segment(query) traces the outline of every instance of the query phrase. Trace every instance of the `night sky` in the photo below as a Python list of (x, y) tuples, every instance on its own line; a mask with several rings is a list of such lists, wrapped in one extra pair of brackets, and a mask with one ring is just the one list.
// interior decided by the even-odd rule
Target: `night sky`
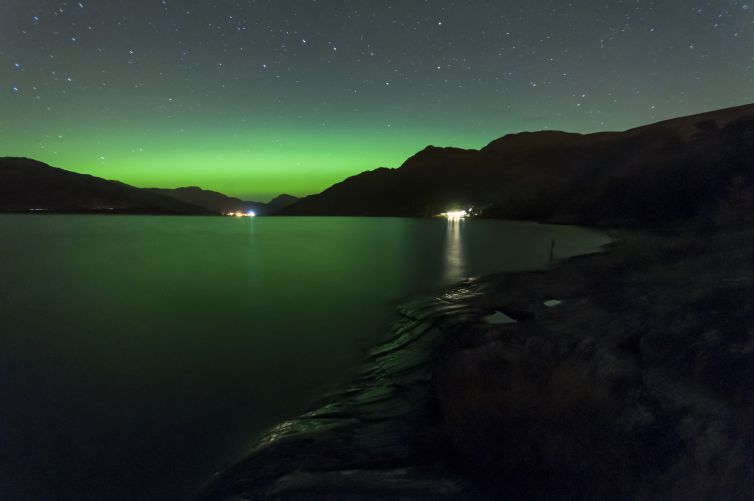
[(144, 186), (170, 187), (195, 185), (261, 201), (283, 192), (300, 195), (319, 191), (351, 174), (380, 166), (398, 166), (405, 158), (429, 144), (478, 148), (505, 133), (549, 128), (583, 132), (623, 129), (662, 119), (754, 101), (754, 1), (635, 0), (617, 1), (509, 0), (487, 1), (277, 0), (217, 1), (207, 0), (0, 0), (0, 155), (28, 156), (68, 169)]

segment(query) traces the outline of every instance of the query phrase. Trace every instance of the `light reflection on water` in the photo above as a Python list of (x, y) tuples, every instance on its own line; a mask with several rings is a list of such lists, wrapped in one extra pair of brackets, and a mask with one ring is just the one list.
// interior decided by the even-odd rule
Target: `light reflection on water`
[(256, 218), (0, 215), (0, 499), (153, 500), (185, 498), (217, 468), (238, 457), (260, 431), (304, 411), (324, 385), (342, 381), (383, 333), (393, 316), (395, 301), (467, 278), (493, 272), (539, 269), (548, 265), (551, 241), (557, 238), (557, 258), (593, 251), (610, 239), (601, 234), (580, 228), (497, 221), (381, 218)]
[(465, 268), (463, 242), (463, 237), (464, 219), (456, 218), (448, 218), (447, 222), (446, 235), (445, 261), (444, 276), (445, 280), (449, 282), (456, 282), (465, 278)]

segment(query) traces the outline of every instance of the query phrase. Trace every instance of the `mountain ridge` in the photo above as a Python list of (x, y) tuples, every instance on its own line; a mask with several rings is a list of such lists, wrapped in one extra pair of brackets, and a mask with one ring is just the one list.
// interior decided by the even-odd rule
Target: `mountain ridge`
[(140, 188), (115, 180), (109, 180), (88, 174), (82, 174), (49, 165), (43, 162), (23, 157), (0, 157), (0, 212), (26, 213), (30, 212), (120, 214), (218, 215), (233, 212), (255, 211), (259, 214), (271, 214), (295, 202), (297, 198), (286, 194), (280, 195), (268, 203), (244, 201), (218, 192), (194, 186), (175, 188)]
[(485, 216), (590, 225), (658, 226), (702, 213), (754, 207), (754, 172), (752, 148), (754, 141), (754, 103), (665, 120), (620, 132), (575, 133), (560, 131), (519, 132), (502, 136), (477, 150), (429, 145), (405, 160), (398, 168), (379, 167), (350, 176), (319, 193), (301, 199), (283, 194), (267, 203), (250, 202), (193, 186), (170, 189), (148, 189), (65, 170), (23, 157), (0, 157), (0, 212), (50, 211), (61, 212), (164, 214), (215, 214), (253, 210), (260, 214), (354, 216), (431, 216), (453, 209), (474, 207)]
[(108, 180), (87, 174), (81, 174), (69, 171), (34, 160), (22, 157), (0, 157), (0, 212), (30, 212), (140, 214), (213, 215), (210, 210), (117, 181)]
[(245, 201), (238, 198), (229, 196), (216, 191), (204, 189), (197, 186), (186, 186), (188, 187), (170, 188), (147, 188), (151, 191), (195, 205), (205, 208), (219, 214), (226, 214), (232, 212), (246, 212), (251, 211), (258, 212), (262, 212), (266, 206), (263, 202)]
[[(737, 151), (742, 144), (748, 144), (754, 119), (754, 105), (750, 104), (666, 120), (618, 132), (602, 132), (583, 134), (558, 131), (522, 132), (503, 136), (478, 149), (428, 146), (410, 157), (396, 169), (379, 168), (352, 176), (281, 211), (282, 215), (419, 216), (431, 216), (453, 208), (477, 207), (487, 216), (596, 225), (654, 226), (706, 210), (726, 196), (725, 192), (739, 175), (744, 177), (746, 188), (754, 182), (748, 160)], [(713, 192), (706, 193), (700, 181), (708, 182)]]

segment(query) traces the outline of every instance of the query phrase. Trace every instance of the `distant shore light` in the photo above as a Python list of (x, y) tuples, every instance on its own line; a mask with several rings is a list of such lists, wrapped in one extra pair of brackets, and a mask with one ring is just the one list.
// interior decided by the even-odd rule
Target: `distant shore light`
[(231, 212), (225, 213), (226, 216), (237, 217), (256, 217), (256, 212), (252, 211), (243, 212), (239, 211), (237, 212)]
[(463, 219), (467, 217), (468, 217), (468, 212), (465, 210), (458, 210), (454, 211), (449, 211), (441, 214), (441, 216), (443, 216), (450, 220), (454, 220)]

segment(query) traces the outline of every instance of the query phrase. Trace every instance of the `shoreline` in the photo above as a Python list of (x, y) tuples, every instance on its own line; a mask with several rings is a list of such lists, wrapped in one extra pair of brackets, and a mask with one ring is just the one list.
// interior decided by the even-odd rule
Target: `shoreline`
[[(493, 311), (487, 306), (478, 306), (480, 289), (507, 276), (550, 272), (562, 263), (601, 254), (613, 244), (613, 239), (600, 250), (554, 262), (544, 270), (505, 272), (468, 278), (458, 283), (396, 301), (394, 321), (388, 337), (367, 351), (365, 359), (355, 370), (351, 379), (324, 393), (313, 406), (313, 410), (284, 421), (260, 434), (244, 458), (217, 473), (191, 498), (199, 501), (212, 500), (290, 498), (317, 499), (326, 496), (372, 499), (390, 496), (402, 499), (486, 499), (492, 496), (486, 486), (467, 475), (442, 427), (443, 418), (435, 387), (438, 363), (448, 348), (450, 335), (468, 330), (475, 324), (484, 324), (484, 318)], [(515, 308), (504, 308), (511, 315), (517, 315)], [(522, 223), (543, 224), (530, 221), (516, 221)]]
[[(313, 406), (313, 410), (284, 421), (260, 434), (244, 458), (217, 473), (191, 498), (197, 501), (252, 499), (343, 499), (383, 499), (388, 496), (403, 499), (495, 499), (494, 494), (486, 483), (466, 470), (443, 427), (443, 417), (436, 386), (438, 366), (448, 351), (455, 351), (451, 335), (471, 330), (473, 326), (486, 325), (484, 318), (497, 310), (483, 302), (484, 291), (507, 277), (548, 274), (567, 262), (603, 254), (617, 241), (613, 240), (597, 251), (556, 261), (544, 270), (493, 273), (479, 277), (471, 277), (452, 285), (397, 302), (395, 320), (386, 339), (370, 349), (350, 380), (323, 394)], [(506, 314), (520, 318), (528, 315), (514, 307), (502, 306)]]
[(702, 236), (630, 234), (606, 246), (604, 252), (572, 257), (542, 271), (493, 274), (463, 282), (438, 295), (402, 304), (390, 338), (370, 351), (357, 376), (340, 390), (326, 394), (319, 409), (282, 423), (265, 434), (248, 457), (217, 476), (195, 497), (200, 500), (261, 499), (559, 499), (751, 499), (754, 494), (754, 435), (748, 423), (754, 422), (754, 329), (754, 308), (741, 299), (754, 295), (754, 231), (735, 231)]
[(285, 421), (262, 434), (248, 456), (216, 476), (197, 493), (195, 500), (244, 499), (347, 497), (378, 498), (391, 497), (423, 499), (478, 497), (481, 492), (448, 466), (446, 447), (435, 442), (441, 419), (432, 388), (435, 362), (449, 332), (481, 317), (481, 312), (467, 306), (472, 281), (468, 280), (447, 289), (443, 294), (406, 301), (397, 307), (398, 318), (394, 323), (389, 337), (371, 350), (350, 381), (325, 394), (316, 409)]

